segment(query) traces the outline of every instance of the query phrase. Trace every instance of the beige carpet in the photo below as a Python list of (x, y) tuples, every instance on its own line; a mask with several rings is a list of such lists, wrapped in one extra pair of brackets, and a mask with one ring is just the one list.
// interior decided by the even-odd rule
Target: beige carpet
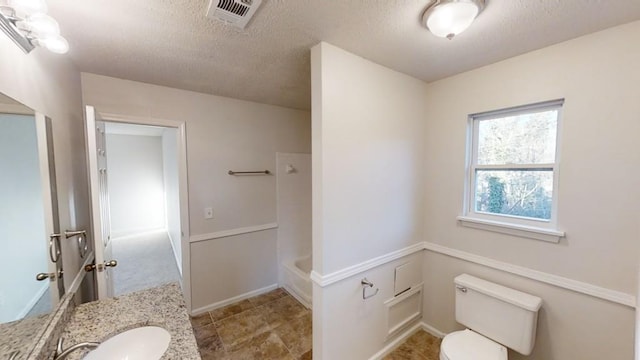
[(118, 264), (114, 271), (114, 292), (116, 296), (154, 287), (167, 283), (180, 281), (180, 276), (167, 232), (149, 233), (138, 236), (116, 239), (112, 240), (112, 249), (113, 258), (117, 260)]

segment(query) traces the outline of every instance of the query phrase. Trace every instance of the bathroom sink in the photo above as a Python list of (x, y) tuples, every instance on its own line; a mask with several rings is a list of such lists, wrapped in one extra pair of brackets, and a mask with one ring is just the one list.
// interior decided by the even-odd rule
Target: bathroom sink
[(104, 341), (94, 350), (88, 353), (84, 360), (151, 360), (160, 359), (167, 349), (171, 339), (170, 333), (161, 327), (153, 326), (145, 326), (132, 329), (118, 334)]

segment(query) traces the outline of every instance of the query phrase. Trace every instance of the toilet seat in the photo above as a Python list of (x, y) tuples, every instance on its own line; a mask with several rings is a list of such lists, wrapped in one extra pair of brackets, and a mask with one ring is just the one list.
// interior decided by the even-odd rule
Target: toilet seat
[(451, 333), (445, 336), (442, 342), (440, 350), (440, 360), (508, 360), (507, 348), (471, 330), (468, 329)]

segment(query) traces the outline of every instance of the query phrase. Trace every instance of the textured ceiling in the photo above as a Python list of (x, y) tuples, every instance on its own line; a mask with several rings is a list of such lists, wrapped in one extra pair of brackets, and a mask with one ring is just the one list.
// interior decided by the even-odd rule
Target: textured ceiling
[(640, 19), (640, 0), (490, 0), (472, 27), (451, 41), (434, 37), (420, 23), (420, 17), (430, 0), (265, 0), (245, 31), (241, 31), (205, 16), (209, 0), (95, 0), (73, 1), (49, 0), (50, 12), (60, 23), (63, 35), (69, 40), (71, 48), (68, 54), (81, 71), (201, 92), (302, 109), (310, 109), (310, 47), (321, 41), (326, 41), (375, 62), (429, 82), (592, 32)]

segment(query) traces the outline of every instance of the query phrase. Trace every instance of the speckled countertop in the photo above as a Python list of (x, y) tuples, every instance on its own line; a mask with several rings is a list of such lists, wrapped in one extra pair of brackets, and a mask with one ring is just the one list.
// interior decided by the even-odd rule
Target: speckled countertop
[(43, 330), (51, 314), (46, 314), (36, 317), (30, 318), (26, 318), (22, 320), (10, 323), (0, 324), (0, 359), (8, 358), (9, 354), (17, 350), (21, 356), (18, 358), (23, 358), (28, 353)]
[[(197, 360), (201, 359), (179, 284), (169, 284), (163, 286), (117, 297), (79, 305), (72, 315), (63, 333), (65, 348), (80, 342), (101, 342), (121, 332), (140, 326), (151, 325), (163, 327), (172, 335), (169, 347), (161, 359), (182, 359)], [(88, 351), (83, 350), (72, 354), (66, 359), (73, 360), (81, 359)]]

